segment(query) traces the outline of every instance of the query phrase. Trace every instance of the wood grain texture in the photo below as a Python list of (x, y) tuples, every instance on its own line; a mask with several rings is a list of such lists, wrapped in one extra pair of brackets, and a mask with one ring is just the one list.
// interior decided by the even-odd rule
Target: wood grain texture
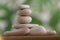
[(6, 40), (60, 40), (60, 36), (3, 36), (3, 39)]

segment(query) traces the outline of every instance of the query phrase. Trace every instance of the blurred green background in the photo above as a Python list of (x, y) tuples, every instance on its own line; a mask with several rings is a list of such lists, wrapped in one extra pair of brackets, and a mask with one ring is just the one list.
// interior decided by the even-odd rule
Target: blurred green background
[(50, 28), (54, 30), (56, 30), (57, 33), (60, 34), (60, 0), (0, 0), (0, 34), (1, 34), (6, 31), (8, 31), (12, 29), (12, 24), (16, 23), (15, 20), (16, 22), (15, 18), (16, 16), (16, 12), (17, 10), (19, 5), (23, 4), (27, 4), (31, 6), (31, 10), (33, 11), (31, 15), (31, 16), (33, 19), (31, 23), (42, 25), (46, 27), (46, 28)]

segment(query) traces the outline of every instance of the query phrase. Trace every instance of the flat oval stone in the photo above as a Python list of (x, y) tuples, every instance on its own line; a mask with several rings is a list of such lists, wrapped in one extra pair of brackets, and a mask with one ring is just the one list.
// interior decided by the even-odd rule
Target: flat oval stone
[(47, 30), (47, 35), (56, 35), (57, 34), (56, 31), (52, 30)]
[(36, 26), (32, 28), (31, 27), (30, 34), (28, 35), (33, 36), (43, 36), (47, 34), (47, 30), (42, 26)]
[(40, 26), (37, 24), (14, 24), (12, 27), (16, 29), (23, 28), (24, 27), (31, 28), (36, 26)]
[(14, 30), (5, 32), (3, 35), (6, 36), (23, 36), (29, 34), (30, 30), (29, 28), (22, 28), (20, 29)]

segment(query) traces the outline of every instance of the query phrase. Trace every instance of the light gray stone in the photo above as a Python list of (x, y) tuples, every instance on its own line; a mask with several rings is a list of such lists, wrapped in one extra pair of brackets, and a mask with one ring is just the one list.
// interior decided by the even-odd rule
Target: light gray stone
[(17, 19), (18, 23), (23, 24), (27, 24), (31, 22), (32, 20), (33, 19), (29, 16), (19, 16)]
[(3, 35), (6, 36), (23, 36), (29, 34), (30, 30), (31, 29), (26, 28), (23, 28), (15, 30), (5, 32)]
[(36, 26), (40, 26), (37, 24), (14, 24), (12, 27), (16, 29), (23, 28), (24, 27), (31, 28)]

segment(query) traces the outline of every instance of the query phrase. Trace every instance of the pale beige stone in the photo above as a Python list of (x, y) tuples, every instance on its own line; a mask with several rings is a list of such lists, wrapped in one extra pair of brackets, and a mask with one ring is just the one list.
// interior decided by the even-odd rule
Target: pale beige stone
[(30, 30), (31, 29), (26, 28), (23, 28), (15, 30), (5, 32), (3, 35), (6, 36), (23, 36), (29, 34)]
[(33, 19), (29, 16), (19, 16), (17, 19), (18, 23), (25, 24), (27, 24), (31, 22), (32, 20)]
[(47, 30), (47, 35), (56, 35), (56, 31), (52, 30)]
[(22, 8), (30, 8), (30, 6), (28, 5), (21, 5), (19, 6), (20, 10)]
[(23, 28), (24, 27), (31, 28), (36, 26), (40, 26), (37, 24), (14, 24), (12, 27), (16, 29)]
[(34, 36), (42, 36), (47, 34), (47, 33), (46, 29), (42, 26), (38, 26), (31, 28), (30, 33), (29, 35)]
[(31, 14), (32, 13), (31, 9), (24, 9), (23, 10), (19, 10), (18, 9), (17, 14), (20, 15), (26, 16)]

